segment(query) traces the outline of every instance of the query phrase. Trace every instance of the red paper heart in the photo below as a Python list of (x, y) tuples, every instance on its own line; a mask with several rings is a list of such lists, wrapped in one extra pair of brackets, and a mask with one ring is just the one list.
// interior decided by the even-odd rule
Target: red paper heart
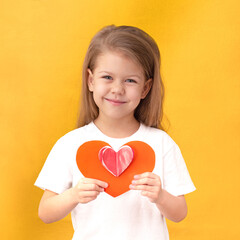
[(147, 144), (143, 142), (139, 141), (135, 141), (129, 142), (122, 146), (127, 145), (132, 148), (134, 154), (133, 159), (131, 163), (122, 174), (118, 177), (113, 176), (101, 163), (98, 158), (99, 152), (102, 148), (106, 146), (111, 146), (107, 143), (102, 141), (89, 141), (80, 146), (77, 152), (76, 159), (77, 165), (80, 171), (85, 177), (89, 178), (98, 179), (108, 183), (108, 187), (104, 190), (111, 196), (116, 197), (128, 191), (129, 191), (129, 186), (134, 177), (134, 175), (139, 174), (146, 172), (150, 172), (154, 169), (155, 163), (155, 154), (152, 148)]
[(128, 146), (122, 146), (117, 153), (111, 147), (107, 146), (106, 146), (99, 150), (99, 159), (102, 163), (103, 166), (111, 173), (116, 177), (117, 177), (123, 173), (133, 160), (133, 150)]

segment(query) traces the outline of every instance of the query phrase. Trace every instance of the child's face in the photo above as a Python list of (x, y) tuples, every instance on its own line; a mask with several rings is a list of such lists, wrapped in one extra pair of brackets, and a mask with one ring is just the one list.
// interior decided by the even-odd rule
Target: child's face
[(89, 89), (93, 94), (94, 100), (99, 109), (99, 117), (105, 116), (112, 119), (131, 120), (134, 116), (134, 111), (138, 105), (141, 99), (145, 98), (151, 86), (151, 79), (147, 81), (145, 79), (142, 67), (127, 56), (121, 53), (117, 52), (108, 51), (99, 56), (96, 60), (96, 66), (92, 73), (89, 69), (89, 74), (88, 83)]

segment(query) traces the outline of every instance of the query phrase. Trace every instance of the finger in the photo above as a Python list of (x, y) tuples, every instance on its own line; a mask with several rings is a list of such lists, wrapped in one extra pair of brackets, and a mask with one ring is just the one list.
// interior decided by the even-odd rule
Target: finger
[(138, 180), (133, 180), (132, 183), (134, 185), (149, 185), (156, 186), (154, 185), (159, 186), (160, 184), (160, 183), (157, 179), (149, 178), (141, 178)]
[(129, 185), (130, 189), (135, 190), (139, 190), (151, 192), (156, 192), (157, 190), (157, 188), (152, 186), (146, 185), (130, 185), (130, 187)]
[(82, 204), (87, 203), (96, 199), (98, 197), (96, 196), (94, 197), (86, 197), (81, 199), (80, 203), (84, 203)]
[(152, 193), (154, 192), (143, 191), (141, 192), (142, 196), (148, 197), (151, 202), (154, 202), (156, 198), (156, 194)]
[(108, 187), (108, 183), (105, 182), (97, 179), (88, 178), (84, 178), (83, 181), (83, 183), (90, 183), (98, 185), (99, 187), (106, 188)]
[(104, 188), (101, 187), (94, 183), (91, 182), (94, 182), (94, 179), (89, 179), (83, 178), (82, 180), (81, 178), (76, 187), (79, 191), (88, 191), (86, 190), (90, 191), (89, 190), (102, 192), (103, 190), (104, 192)]
[(153, 178), (154, 179), (159, 177), (159, 176), (151, 172), (144, 172), (146, 173), (139, 174), (134, 176), (134, 179), (149, 178)]
[(80, 190), (85, 191), (92, 191), (103, 192), (104, 190), (104, 188), (100, 187), (97, 185), (93, 183), (89, 183), (85, 184), (81, 184), (79, 187)]
[(101, 193), (97, 191), (83, 191), (85, 192), (81, 192), (81, 194), (79, 194), (81, 198), (89, 198), (96, 197)]

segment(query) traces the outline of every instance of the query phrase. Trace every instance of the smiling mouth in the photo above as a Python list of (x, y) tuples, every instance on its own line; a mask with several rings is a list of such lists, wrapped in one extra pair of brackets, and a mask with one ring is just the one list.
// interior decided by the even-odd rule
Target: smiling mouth
[(127, 102), (123, 101), (112, 99), (105, 98), (105, 100), (109, 102), (114, 105), (118, 105), (116, 106), (121, 105)]

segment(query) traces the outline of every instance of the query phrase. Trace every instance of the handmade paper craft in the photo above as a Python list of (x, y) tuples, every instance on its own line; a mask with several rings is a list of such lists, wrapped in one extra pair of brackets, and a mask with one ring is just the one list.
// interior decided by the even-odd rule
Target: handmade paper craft
[(127, 167), (129, 166), (133, 159), (133, 150), (128, 146), (122, 146), (117, 153), (111, 147), (107, 146), (104, 147), (99, 150), (99, 159), (102, 163), (103, 166), (111, 173), (115, 176), (117, 177), (122, 174)]
[[(155, 154), (152, 148), (147, 144), (143, 142), (139, 141), (134, 141), (124, 144), (116, 153), (112, 151), (114, 151), (108, 143), (101, 141), (89, 141), (80, 146), (77, 152), (76, 157), (76, 162), (79, 169), (83, 176), (89, 178), (98, 179), (107, 182), (108, 186), (105, 190), (105, 192), (114, 197), (116, 197), (130, 190), (129, 186), (134, 177), (134, 175), (153, 171), (155, 164)], [(117, 171), (116, 162), (121, 162), (121, 158), (126, 155), (127, 156), (124, 160), (122, 166)], [(115, 165), (111, 163), (109, 155), (115, 155)]]

